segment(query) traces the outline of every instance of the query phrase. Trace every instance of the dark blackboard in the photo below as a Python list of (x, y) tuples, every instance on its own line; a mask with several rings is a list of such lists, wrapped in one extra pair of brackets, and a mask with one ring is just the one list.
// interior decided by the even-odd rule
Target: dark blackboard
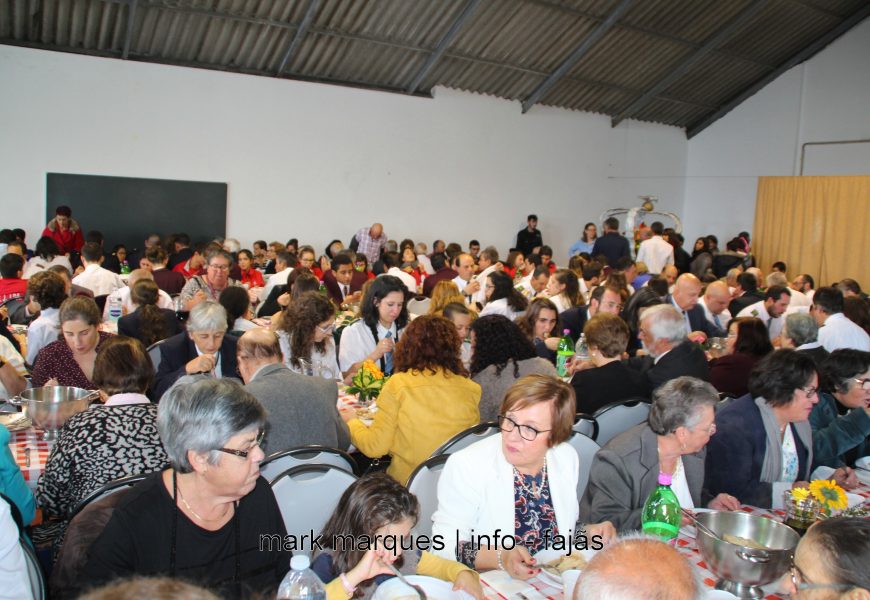
[(142, 247), (144, 239), (151, 233), (157, 233), (164, 237), (172, 233), (186, 232), (194, 243), (225, 236), (226, 222), (227, 184), (223, 183), (48, 173), (46, 185), (46, 222), (54, 217), (56, 206), (68, 205), (84, 233), (98, 229), (104, 236), (104, 247), (108, 253), (115, 244), (124, 244), (129, 251)]

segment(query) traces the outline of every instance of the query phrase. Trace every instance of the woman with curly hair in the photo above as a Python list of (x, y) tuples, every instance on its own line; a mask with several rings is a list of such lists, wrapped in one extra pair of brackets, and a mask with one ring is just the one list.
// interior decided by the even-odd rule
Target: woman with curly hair
[(528, 307), (528, 301), (520, 292), (515, 289), (510, 276), (500, 271), (493, 271), (487, 277), (485, 287), (486, 305), (481, 312), (480, 317), (495, 314), (506, 316), (510, 321), (523, 314)]
[(526, 313), (515, 321), (522, 332), (534, 345), (537, 355), (555, 364), (555, 354), (560, 338), (556, 337), (559, 330), (559, 320), (557, 308), (553, 302), (546, 298), (537, 298), (532, 300)]
[(472, 351), (471, 368), (472, 380), (478, 383), (483, 391), (479, 405), (481, 422), (495, 421), (505, 393), (519, 378), (532, 374), (557, 376), (553, 364), (538, 356), (533, 345), (523, 333), (519, 326), (502, 315), (491, 315), (479, 318), (471, 326)]
[(64, 279), (57, 273), (50, 271), (39, 271), (28, 280), (27, 295), (30, 302), (35, 301), (41, 309), (39, 315), (30, 325), (27, 330), (26, 361), (30, 366), (34, 364), (38, 353), (42, 348), (57, 340), (60, 332), (59, 309), (66, 298)]
[[(377, 401), (378, 410), (370, 427), (361, 422), (352, 410), (342, 410), (341, 415), (348, 425), (353, 445), (365, 455), (374, 458), (390, 454), (392, 461), (387, 473), (404, 485), (416, 467), (430, 456), (435, 449), (456, 434), (479, 422), (478, 404), (481, 396), (481, 387), (467, 378), (467, 373), (460, 360), (460, 339), (455, 326), (444, 317), (424, 314), (409, 324), (395, 347), (395, 373), (385, 384)], [(388, 277), (376, 278), (375, 283)], [(397, 280), (397, 287), (404, 284)]]
[(333, 335), (335, 314), (333, 305), (326, 296), (315, 291), (308, 291), (291, 303), (283, 317), (277, 331), (285, 365), (294, 372), (304, 372), (304, 361), (311, 365), (314, 373), (319, 373), (327, 378), (334, 379), (338, 371), (335, 345)]
[(141, 279), (132, 286), (130, 299), (138, 307), (135, 311), (118, 319), (118, 334), (138, 339), (147, 347), (159, 341), (175, 335), (181, 332), (182, 328), (173, 310), (160, 308), (158, 304), (160, 296), (157, 284), (152, 279)]
[(546, 290), (547, 295), (556, 306), (560, 314), (564, 311), (584, 304), (584, 300), (579, 288), (579, 282), (577, 276), (571, 271), (567, 269), (557, 269), (550, 277)]
[(433, 315), (442, 315), (445, 307), (452, 303), (459, 303), (464, 304), (465, 300), (464, 296), (460, 292), (458, 286), (451, 280), (449, 281), (441, 281), (436, 284), (432, 291), (428, 314)]

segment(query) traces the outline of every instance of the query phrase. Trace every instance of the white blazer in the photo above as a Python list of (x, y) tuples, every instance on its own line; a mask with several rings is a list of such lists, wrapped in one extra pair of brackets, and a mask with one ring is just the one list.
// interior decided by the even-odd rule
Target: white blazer
[[(498, 529), (499, 537), (512, 536), (515, 531), (514, 479), (512, 466), (506, 460), (502, 451), (502, 434), (495, 434), (449, 456), (438, 483), (438, 507), (432, 518), (434, 536), (441, 536), (444, 546), (443, 550), (435, 550), (434, 554), (455, 561), (457, 541), (470, 541), (472, 534), (493, 536)], [(559, 534), (571, 541), (579, 515), (579, 503), (577, 495), (577, 485), (579, 474), (579, 460), (577, 452), (566, 442), (549, 449), (546, 455), (550, 491)]]

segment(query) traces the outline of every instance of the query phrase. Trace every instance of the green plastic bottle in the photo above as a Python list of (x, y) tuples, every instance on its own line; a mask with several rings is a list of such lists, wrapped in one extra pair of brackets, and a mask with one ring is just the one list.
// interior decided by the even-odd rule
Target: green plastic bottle
[(574, 343), (569, 334), (571, 330), (567, 329), (564, 329), (557, 348), (557, 352), (556, 363), (557, 373), (559, 377), (566, 377), (568, 373), (567, 370), (567, 364), (569, 360), (574, 354)]
[(642, 523), (642, 529), (644, 533), (656, 536), (664, 541), (674, 544), (678, 535), (682, 518), (679, 501), (671, 488), (672, 478), (670, 474), (660, 472), (658, 476), (658, 485), (649, 496), (644, 504), (641, 517)]

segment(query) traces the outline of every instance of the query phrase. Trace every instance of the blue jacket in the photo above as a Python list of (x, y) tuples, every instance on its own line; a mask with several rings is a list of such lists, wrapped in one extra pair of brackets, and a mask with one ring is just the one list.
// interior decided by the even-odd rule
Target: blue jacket
[(837, 468), (845, 465), (844, 454), (853, 449), (857, 449), (857, 458), (870, 454), (870, 416), (861, 408), (857, 408), (842, 416), (838, 414), (836, 399), (826, 393), (820, 393), (819, 401), (813, 409), (809, 419), (813, 432), (813, 469), (822, 465)]
[(32, 492), (27, 486), (22, 473), (9, 448), (10, 434), (5, 426), (0, 425), (0, 492), (12, 501), (18, 509), (22, 517), (23, 523), (26, 527), (33, 521), (35, 514), (35, 500)]
[[(707, 448), (704, 490), (711, 498), (723, 492), (736, 497), (741, 503), (769, 509), (772, 504), (772, 484), (760, 481), (767, 450), (767, 437), (760, 411), (751, 395), (747, 394), (735, 400), (718, 412), (716, 419), (717, 431), (711, 438)], [(808, 451), (792, 426), (799, 461), (798, 480), (809, 480)]]
[(603, 253), (607, 258), (610, 267), (615, 267), (618, 260), (625, 256), (630, 256), (630, 252), (629, 243), (627, 239), (615, 232), (608, 232), (597, 239), (594, 245), (592, 253), (593, 257)]

